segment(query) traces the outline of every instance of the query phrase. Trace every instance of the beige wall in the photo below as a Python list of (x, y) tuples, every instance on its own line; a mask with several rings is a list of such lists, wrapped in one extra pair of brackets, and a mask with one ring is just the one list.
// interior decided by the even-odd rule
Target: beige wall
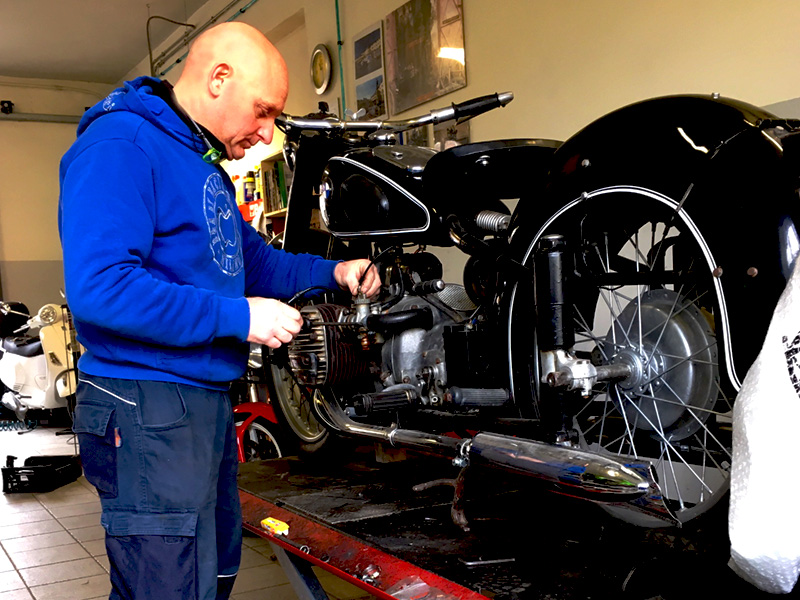
[[(43, 303), (61, 301), (60, 291), (63, 287), (60, 246), (57, 232), (58, 168), (59, 160), (75, 138), (75, 124), (23, 122), (0, 119), (0, 299), (25, 302), (31, 310), (37, 310)], [(85, 106), (95, 104), (106, 92), (108, 86), (77, 82), (9, 78), (0, 76), (0, 99), (14, 101), (14, 113), (58, 115), (81, 115)]]
[[(600, 115), (627, 103), (662, 94), (716, 92), (764, 106), (800, 97), (800, 35), (789, 24), (800, 22), (800, 4), (794, 0), (551, 0), (464, 0), (468, 87), (408, 112), (415, 113), (482, 94), (509, 90), (515, 92), (515, 101), (505, 108), (471, 121), (472, 140), (500, 137), (538, 137), (564, 139)], [(5, 262), (57, 260), (59, 253), (55, 224), (58, 159), (70, 144), (74, 126), (0, 123), (0, 280), (5, 292), (20, 289), (2, 269)], [(287, 112), (302, 114), (315, 110), (318, 99), (326, 100), (335, 111), (340, 96), (335, 0), (258, 1), (240, 19), (270, 34), (287, 60), (291, 75)], [(3, 85), (10, 80), (0, 77), (0, 99), (13, 99), (19, 112), (47, 112), (76, 115), (99, 97), (102, 86), (70, 82), (32, 82), (41, 86), (27, 89)], [(402, 0), (340, 0), (343, 66), (348, 108), (355, 108), (352, 38), (402, 4)], [(315, 95), (308, 78), (310, 52), (317, 43), (326, 43), (334, 56), (334, 76), (330, 90), (321, 97)], [(271, 149), (253, 148), (243, 160), (228, 167), (232, 171), (251, 169), (262, 157), (279, 149), (279, 139)], [(229, 1), (215, 0), (189, 20), (202, 24)], [(146, 57), (125, 79), (150, 73)], [(167, 80), (176, 81), (179, 67), (166, 74)], [(31, 230), (33, 221), (42, 224)]]

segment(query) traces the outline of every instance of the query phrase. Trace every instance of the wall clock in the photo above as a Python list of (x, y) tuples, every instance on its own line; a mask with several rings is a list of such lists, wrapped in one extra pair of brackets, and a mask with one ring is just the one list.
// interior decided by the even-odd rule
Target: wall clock
[(314, 49), (311, 56), (310, 68), (311, 80), (315, 90), (316, 94), (321, 95), (326, 91), (330, 84), (332, 76), (332, 63), (330, 54), (328, 48), (323, 44), (318, 44)]

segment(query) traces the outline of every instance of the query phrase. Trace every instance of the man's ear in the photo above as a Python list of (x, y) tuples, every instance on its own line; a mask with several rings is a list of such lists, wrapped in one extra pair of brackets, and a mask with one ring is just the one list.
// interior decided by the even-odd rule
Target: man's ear
[(233, 67), (226, 63), (219, 63), (213, 67), (209, 74), (208, 86), (210, 94), (214, 97), (218, 97), (222, 93), (222, 89), (225, 82), (228, 79), (233, 75)]

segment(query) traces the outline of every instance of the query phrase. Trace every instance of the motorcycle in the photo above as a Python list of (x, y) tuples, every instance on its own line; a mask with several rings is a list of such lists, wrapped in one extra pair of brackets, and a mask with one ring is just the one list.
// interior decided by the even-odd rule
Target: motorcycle
[[(76, 339), (70, 311), (66, 305), (46, 304), (32, 317), (24, 304), (0, 302), (0, 313), (3, 319), (2, 356), (0, 360), (0, 380), (6, 388), (1, 400), (4, 407), (14, 412), (20, 422), (25, 422), (29, 409), (49, 410), (68, 407), (70, 401), (74, 399), (77, 382), (76, 366), (80, 351), (80, 346)], [(22, 324), (12, 329), (9, 323)]]
[[(271, 352), (269, 388), (279, 416), (307, 453), (321, 453), (340, 436), (352, 436), (450, 458), (456, 466), (481, 465), (539, 478), (561, 493), (595, 502), (620, 519), (643, 526), (682, 525), (711, 509), (729, 488), (732, 438), (732, 406), (743, 379), (760, 348), (772, 313), (800, 248), (797, 231), (800, 122), (782, 119), (741, 101), (714, 96), (670, 96), (643, 101), (614, 111), (590, 124), (567, 140), (515, 139), (472, 143), (439, 151), (397, 143), (398, 135), (420, 126), (468, 119), (510, 103), (511, 92), (481, 97), (402, 121), (344, 121), (324, 112), (304, 117), (282, 115), (276, 124), (285, 134), (284, 157), (293, 172), (283, 244), (284, 251), (317, 253), (335, 260), (371, 256), (385, 283), (377, 300), (330, 292), (323, 300), (292, 299), (304, 317), (304, 329), (287, 347)], [(442, 262), (430, 249), (456, 248), (468, 256), (461, 283), (444, 282)], [(512, 211), (507, 199), (519, 199)]]

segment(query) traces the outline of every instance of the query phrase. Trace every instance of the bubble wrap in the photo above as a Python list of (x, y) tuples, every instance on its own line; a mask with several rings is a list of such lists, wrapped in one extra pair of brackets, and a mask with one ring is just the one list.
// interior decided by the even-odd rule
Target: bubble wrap
[(731, 548), (730, 566), (740, 576), (765, 591), (772, 593), (791, 593), (800, 571), (800, 484), (795, 469), (800, 439), (800, 260), (798, 260), (791, 277), (777, 305), (763, 346), (757, 359), (748, 372), (734, 406), (733, 427), (733, 451), (729, 521)]

